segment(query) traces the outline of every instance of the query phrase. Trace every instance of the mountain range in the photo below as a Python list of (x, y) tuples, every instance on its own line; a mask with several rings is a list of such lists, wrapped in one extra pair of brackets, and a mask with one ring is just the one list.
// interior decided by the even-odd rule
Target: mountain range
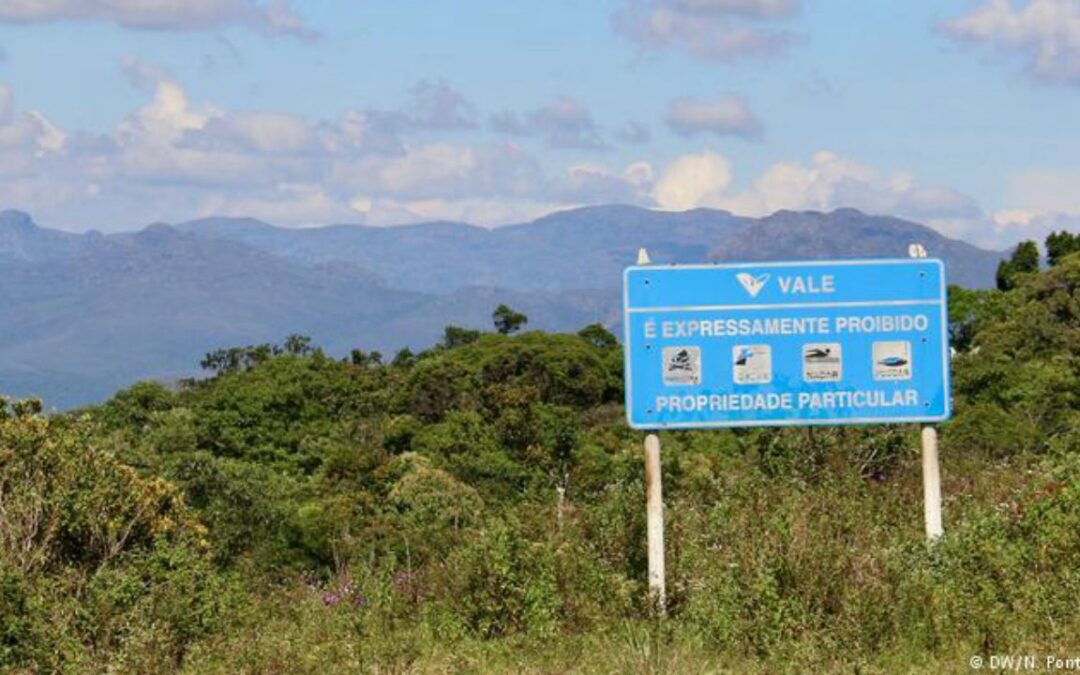
[(983, 250), (912, 222), (845, 209), (827, 213), (782, 211), (758, 220), (704, 208), (675, 214), (612, 204), (560, 212), (526, 223), (489, 229), (451, 221), (382, 228), (349, 224), (290, 230), (252, 219), (212, 218), (171, 225), (153, 224), (138, 232), (77, 234), (38, 227), (27, 213), (0, 211), (0, 393), (11, 396), (41, 396), (49, 407), (68, 408), (100, 400), (119, 388), (146, 377), (170, 380), (195, 374), (201, 355), (215, 348), (280, 340), (290, 333), (308, 334), (331, 354), (341, 356), (353, 348), (391, 353), (400, 347), (422, 348), (434, 344), (447, 324), (487, 328), (493, 307), (503, 302), (528, 314), (530, 327), (569, 331), (594, 322), (618, 328), (621, 272), (644, 246), (655, 263), (904, 256), (915, 241), (946, 262), (949, 282), (971, 287), (989, 287), (1003, 253)]

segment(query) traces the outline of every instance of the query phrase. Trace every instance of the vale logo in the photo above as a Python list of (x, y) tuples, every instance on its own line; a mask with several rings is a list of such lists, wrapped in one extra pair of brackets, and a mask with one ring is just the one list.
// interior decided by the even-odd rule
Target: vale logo
[(736, 275), (736, 278), (742, 286), (752, 298), (757, 297), (766, 284), (771, 276), (767, 273), (756, 276), (744, 272)]

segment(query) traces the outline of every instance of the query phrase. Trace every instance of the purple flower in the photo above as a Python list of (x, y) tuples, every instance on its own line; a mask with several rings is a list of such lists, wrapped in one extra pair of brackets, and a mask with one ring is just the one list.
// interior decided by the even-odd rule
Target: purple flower
[(418, 602), (423, 593), (423, 587), (420, 581), (420, 577), (419, 573), (407, 571), (399, 571), (394, 576), (394, 582), (395, 590), (406, 597), (412, 602)]

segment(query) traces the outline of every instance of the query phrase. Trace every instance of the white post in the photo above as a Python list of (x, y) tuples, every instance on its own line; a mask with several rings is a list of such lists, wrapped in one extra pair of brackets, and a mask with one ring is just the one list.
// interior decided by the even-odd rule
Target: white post
[[(666, 609), (666, 591), (665, 578), (662, 476), (660, 454), (660, 440), (656, 434), (648, 434), (645, 439), (645, 469), (646, 515), (648, 564), (647, 574), (650, 604), (658, 616), (664, 616)], [(637, 259), (637, 265), (650, 265), (651, 261), (646, 248), (639, 248)]]
[(561, 485), (556, 487), (557, 495), (557, 525), (559, 533), (561, 533), (563, 529), (564, 515), (565, 487)]
[[(941, 499), (940, 471), (938, 453), (937, 431), (933, 427), (927, 426), (922, 428), (921, 434), (922, 465), (924, 493), (924, 513), (926, 534), (928, 541), (932, 543), (943, 535)], [(926, 247), (916, 241), (908, 246), (908, 255), (912, 258), (926, 258), (928, 254)]]
[(650, 600), (658, 614), (662, 616), (665, 612), (666, 600), (664, 551), (664, 530), (660, 450), (660, 442), (657, 435), (649, 434), (645, 440), (645, 477), (647, 520), (648, 580)]
[(943, 535), (941, 494), (940, 473), (938, 454), (938, 442), (936, 429), (930, 426), (922, 427), (921, 436), (925, 526), (928, 541), (932, 543)]

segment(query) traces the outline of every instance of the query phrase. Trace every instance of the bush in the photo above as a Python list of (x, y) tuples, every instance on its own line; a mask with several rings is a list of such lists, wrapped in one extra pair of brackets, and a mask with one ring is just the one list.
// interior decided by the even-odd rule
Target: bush
[(36, 415), (0, 416), (0, 666), (66, 670), (130, 649), (135, 642), (152, 642), (161, 663), (178, 664), (189, 644), (215, 627), (219, 615), (214, 573), (207, 554), (206, 530), (184, 504), (180, 491), (162, 478), (145, 479), (117, 460), (95, 435), (96, 428), (81, 419), (55, 424)]
[(474, 540), (455, 555), (450, 566), (461, 571), (460, 585), (454, 595), (458, 611), (464, 617), (468, 627), (478, 635), (489, 638), (522, 633), (551, 634), (554, 630), (558, 609), (561, 602), (557, 591), (554, 565), (550, 552), (541, 544), (528, 541), (516, 523), (502, 519), (492, 519)]

